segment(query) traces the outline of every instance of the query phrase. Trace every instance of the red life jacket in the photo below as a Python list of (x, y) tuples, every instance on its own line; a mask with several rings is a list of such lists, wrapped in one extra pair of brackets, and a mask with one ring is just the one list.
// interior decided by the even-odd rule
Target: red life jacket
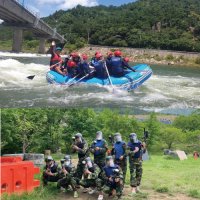
[[(53, 68), (56, 66), (56, 63), (61, 64), (63, 60), (62, 60), (61, 56), (57, 55), (59, 54), (54, 53), (50, 61), (51, 64), (52, 62), (52, 65), (55, 65)], [(52, 68), (52, 67), (51, 66), (51, 68)]]

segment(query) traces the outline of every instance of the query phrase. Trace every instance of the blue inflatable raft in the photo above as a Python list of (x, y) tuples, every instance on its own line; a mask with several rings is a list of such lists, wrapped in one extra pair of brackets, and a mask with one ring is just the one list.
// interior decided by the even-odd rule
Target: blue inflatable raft
[[(148, 79), (151, 77), (152, 73), (153, 73), (151, 67), (145, 64), (141, 64), (131, 67), (137, 72), (134, 72), (130, 70), (126, 70), (126, 74), (122, 77), (119, 77), (119, 78), (111, 76), (111, 81), (114, 87), (130, 91), (131, 90), (133, 90), (137, 88), (141, 85)], [(79, 78), (74, 79), (69, 77), (70, 76), (65, 76), (61, 75), (54, 71), (51, 71), (47, 72), (46, 78), (49, 83), (64, 85), (71, 85), (72, 83), (76, 83), (76, 81), (78, 81), (77, 83), (94, 84), (105, 85), (111, 85), (109, 80), (108, 78), (104, 79), (100, 79), (95, 77), (90, 79), (84, 79), (80, 81), (79, 82)]]

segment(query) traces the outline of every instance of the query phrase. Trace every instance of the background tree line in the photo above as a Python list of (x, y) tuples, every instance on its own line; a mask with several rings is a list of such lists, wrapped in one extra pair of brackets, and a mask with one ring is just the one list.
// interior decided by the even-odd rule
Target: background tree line
[(58, 11), (46, 18), (44, 20), (53, 27), (56, 27), (59, 33), (63, 34), (69, 41), (68, 47), (73, 48), (79, 48), (88, 43), (96, 45), (100, 45), (124, 47), (147, 48), (187, 51), (195, 51), (200, 52), (200, 0), (139, 0), (135, 2), (123, 5), (118, 7), (112, 6), (107, 7), (102, 5), (90, 8), (81, 6), (80, 5), (73, 9), (65, 11), (62, 10)]
[(51, 149), (52, 152), (56, 152), (60, 147), (64, 153), (69, 150), (72, 143), (71, 136), (80, 131), (90, 144), (94, 140), (96, 131), (103, 130), (104, 138), (108, 140), (109, 135), (118, 132), (122, 133), (124, 141), (128, 141), (128, 137), (130, 133), (135, 132), (138, 134), (139, 139), (143, 139), (143, 129), (146, 128), (150, 133), (150, 137), (148, 140), (148, 148), (153, 152), (159, 153), (165, 148), (173, 149), (178, 148), (185, 150), (187, 152), (191, 152), (200, 148), (200, 113), (195, 113), (189, 116), (180, 116), (176, 118), (172, 125), (167, 125), (162, 123), (157, 120), (156, 114), (152, 113), (147, 121), (138, 121), (134, 116), (126, 114), (121, 114), (117, 111), (105, 110), (98, 112), (92, 109), (56, 109), (52, 108), (50, 109), (2, 109), (1, 114), (1, 153), (13, 153), (28, 152), (43, 153), (45, 149)]
[[(65, 37), (68, 41), (66, 46), (70, 50), (72, 50), (80, 48), (87, 44), (112, 46), (121, 47), (147, 48), (171, 50), (200, 52), (200, 0), (138, 0), (138, 1), (120, 6), (119, 7), (113, 6), (105, 7), (107, 6), (84, 7), (79, 5), (75, 8), (66, 11), (60, 10), (49, 16), (43, 19), (52, 27), (56, 28), (59, 33), (66, 36)], [(0, 25), (0, 39), (1, 43), (0, 47), (4, 49), (11, 45), (12, 35), (12, 29)], [(24, 47), (27, 49), (33, 49), (38, 47), (39, 43), (35, 38), (31, 31), (25, 31), (24, 34), (25, 43)]]

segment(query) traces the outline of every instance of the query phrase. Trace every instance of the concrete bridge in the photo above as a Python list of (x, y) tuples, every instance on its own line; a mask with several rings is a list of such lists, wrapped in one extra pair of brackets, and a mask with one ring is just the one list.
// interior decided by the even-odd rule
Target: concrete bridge
[(0, 0), (0, 19), (4, 20), (4, 25), (9, 26), (14, 28), (13, 40), (12, 51), (16, 52), (20, 52), (22, 50), (23, 34), (23, 30), (30, 29), (34, 34), (34, 35), (40, 39), (39, 53), (45, 53), (45, 41), (48, 39), (52, 39), (57, 40), (61, 42), (65, 42), (66, 41), (63, 36), (56, 32), (56, 29), (51, 28), (51, 27), (42, 20), (41, 20), (37, 14), (31, 11), (24, 7), (24, 5), (20, 4), (20, 2), (16, 0)]

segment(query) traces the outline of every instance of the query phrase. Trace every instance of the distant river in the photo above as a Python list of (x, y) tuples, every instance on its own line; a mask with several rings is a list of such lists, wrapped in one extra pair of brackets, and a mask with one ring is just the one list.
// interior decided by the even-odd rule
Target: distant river
[[(153, 111), (161, 113), (172, 114), (188, 114), (200, 108), (200, 69), (195, 68), (172, 66), (167, 66), (151, 65), (154, 75), (138, 89), (132, 92), (120, 91), (113, 92), (109, 87), (91, 86), (82, 85), (69, 88), (62, 86), (47, 84), (45, 75), (48, 70), (49, 56), (40, 56), (33, 54), (20, 54), (2, 53), (0, 52), (0, 108), (32, 107), (61, 107), (65, 108), (78, 107), (89, 107), (97, 109), (110, 108), (117, 108), (123, 111), (129, 111), (129, 113), (140, 114), (151, 112)], [(36, 75), (34, 79), (30, 80), (25, 77), (31, 75)]]

